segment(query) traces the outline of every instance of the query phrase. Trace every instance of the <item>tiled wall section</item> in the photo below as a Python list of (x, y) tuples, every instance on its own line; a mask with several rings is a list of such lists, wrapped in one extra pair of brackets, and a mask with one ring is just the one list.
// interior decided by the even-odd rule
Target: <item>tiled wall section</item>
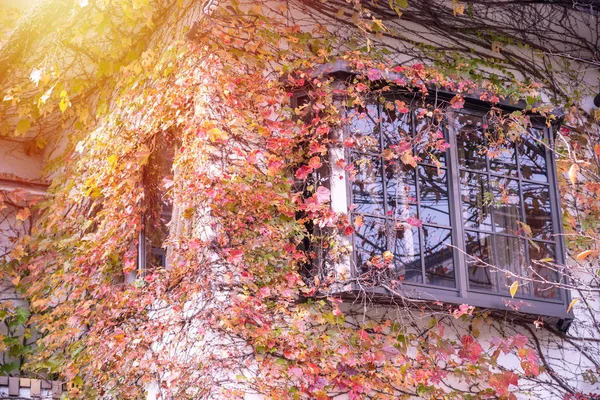
[(63, 386), (61, 382), (15, 377), (0, 377), (0, 399), (40, 399), (47, 400), (60, 398), (63, 391)]

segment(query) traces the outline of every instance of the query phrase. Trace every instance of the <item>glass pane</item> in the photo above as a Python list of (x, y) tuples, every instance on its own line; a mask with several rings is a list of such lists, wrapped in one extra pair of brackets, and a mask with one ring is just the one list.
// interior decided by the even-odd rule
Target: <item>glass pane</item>
[(555, 252), (553, 244), (538, 242), (530, 242), (529, 248), (530, 256), (532, 262), (533, 296), (546, 299), (560, 299), (560, 290), (555, 285), (558, 280), (558, 272), (555, 263)]
[(431, 223), (450, 226), (449, 205), (448, 197), (447, 174), (446, 169), (420, 165), (418, 168), (419, 172), (420, 207), (422, 222)]
[(538, 185), (526, 182), (522, 182), (523, 191), (523, 195), (526, 219), (526, 223), (531, 227), (532, 237), (548, 240), (551, 239), (553, 232), (551, 213), (549, 188), (546, 186)]
[(521, 167), (522, 178), (544, 183), (548, 182), (547, 174), (546, 155), (546, 146), (538, 140), (544, 137), (541, 130), (532, 129), (530, 135), (524, 135), (517, 144), (517, 146)]
[(424, 240), (424, 258), (427, 283), (433, 285), (449, 287), (455, 287), (455, 280), (453, 254), (451, 230), (447, 229), (428, 226), (423, 226)]
[(384, 252), (388, 250), (385, 220), (368, 217), (363, 217), (363, 225), (356, 230), (355, 235), (355, 247), (357, 259), (357, 264), (359, 268), (366, 268), (365, 264), (374, 256), (381, 256)]
[(347, 114), (349, 122), (349, 136), (355, 140), (354, 148), (361, 151), (380, 152), (379, 131), (379, 119), (378, 106), (374, 104), (370, 104), (365, 107), (358, 107), (347, 111)]
[(483, 121), (481, 117), (472, 115), (458, 114), (454, 122), (457, 135), (457, 147), (460, 166), (466, 168), (477, 170), (485, 170), (486, 166), (484, 141), (483, 130)]
[(498, 286), (501, 292), (505, 293), (509, 293), (509, 287), (517, 280), (519, 284), (517, 295), (521, 296), (525, 295), (529, 295), (529, 287), (524, 281), (514, 277), (511, 274), (503, 273), (505, 271), (515, 274), (520, 277), (526, 277), (525, 268), (526, 259), (525, 254), (525, 247), (524, 240), (516, 237), (509, 237), (499, 235), (495, 236), (496, 244), (496, 265), (498, 269), (497, 275), (498, 279)]
[(420, 244), (418, 228), (413, 227), (406, 223), (397, 223), (395, 226), (395, 247), (393, 250), (395, 257), (395, 262), (398, 273), (404, 277), (404, 281), (418, 283), (422, 283), (422, 273), (420, 253)]
[[(395, 145), (401, 142), (406, 142), (410, 143), (412, 141), (411, 128), (411, 122), (409, 106), (401, 102), (396, 103), (388, 101), (383, 108), (382, 121), (383, 147), (387, 148), (391, 145)], [(394, 110), (389, 110), (386, 106), (394, 104)]]
[(383, 187), (381, 157), (368, 155), (357, 155), (356, 153), (354, 163), (357, 173), (352, 184), (352, 195), (353, 203), (356, 207), (355, 211), (358, 213), (364, 213), (384, 215), (384, 192)]
[(388, 207), (390, 215), (396, 210), (396, 215), (401, 216), (407, 209), (410, 204), (416, 204), (416, 196), (415, 169), (406, 165), (400, 161), (395, 160), (393, 161), (385, 162), (385, 176), (387, 188), (388, 203)]
[(437, 165), (444, 165), (446, 162), (446, 151), (449, 146), (446, 141), (441, 122), (438, 118), (431, 117), (427, 115), (428, 110), (420, 108), (416, 110), (416, 132), (414, 141), (415, 143), (415, 154), (422, 159), (423, 162), (431, 163)]
[(519, 190), (519, 184), (517, 180), (502, 178), (494, 178), (490, 183), (493, 200), (493, 211), (495, 227), (497, 232), (512, 234), (518, 234), (521, 227), (518, 221), (522, 221), (521, 212)]
[(490, 161), (490, 170), (495, 173), (514, 177), (518, 177), (518, 172), (515, 147), (514, 143), (508, 142), (503, 145), (494, 149), (490, 149), (488, 153)]
[(487, 175), (469, 172), (465, 171), (461, 171), (461, 195), (463, 214), (463, 222), (466, 227), (487, 230), (491, 230), (491, 223), (490, 206), (492, 201), (492, 197), (487, 184)]
[(469, 288), (480, 288), (497, 290), (496, 279), (496, 274), (493, 269), (489, 268), (488, 265), (493, 265), (493, 246), (490, 234), (477, 232), (465, 231), (465, 237), (466, 257), (468, 272)]

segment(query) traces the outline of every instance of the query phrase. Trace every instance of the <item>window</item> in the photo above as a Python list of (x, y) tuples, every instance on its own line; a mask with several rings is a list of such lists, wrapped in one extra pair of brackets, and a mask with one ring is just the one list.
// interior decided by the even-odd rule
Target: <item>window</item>
[[(344, 133), (346, 144), (350, 143), (346, 157), (352, 164), (348, 176), (349, 208), (356, 230), (353, 236), (353, 273), (384, 294), (383, 288), (400, 281), (402, 290), (414, 296), (505, 310), (509, 302), (524, 311), (545, 316), (566, 317), (567, 293), (555, 286), (562, 278), (556, 265), (564, 264), (554, 163), (548, 147), (551, 143), (551, 129), (541, 125), (532, 127), (517, 137), (511, 138), (493, 122), (499, 111), (469, 107), (442, 116), (422, 102), (412, 104), (408, 99), (385, 99), (347, 110), (348, 123)], [(381, 268), (372, 262), (387, 251), (394, 255), (391, 267)], [(520, 285), (513, 300), (508, 289), (516, 280)]]

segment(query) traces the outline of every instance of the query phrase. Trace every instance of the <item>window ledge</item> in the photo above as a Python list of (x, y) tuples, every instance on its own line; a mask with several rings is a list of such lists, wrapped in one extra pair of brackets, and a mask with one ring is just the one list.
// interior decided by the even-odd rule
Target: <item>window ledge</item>
[[(573, 311), (567, 312), (565, 303), (552, 303), (531, 299), (513, 299), (508, 296), (486, 294), (473, 292), (469, 292), (469, 299), (461, 297), (456, 289), (441, 289), (428, 287), (424, 289), (418, 286), (408, 284), (404, 284), (396, 290), (382, 286), (365, 287), (352, 284), (345, 290), (329, 294), (352, 300), (361, 299), (367, 300), (376, 304), (386, 305), (399, 304), (399, 300), (403, 300), (401, 305), (415, 308), (425, 305), (429, 308), (445, 309), (444, 305), (459, 305), (464, 304), (491, 311), (491, 315), (500, 318), (529, 323), (541, 319), (544, 323), (555, 327), (565, 334), (574, 318)], [(519, 304), (518, 308), (510, 305)]]

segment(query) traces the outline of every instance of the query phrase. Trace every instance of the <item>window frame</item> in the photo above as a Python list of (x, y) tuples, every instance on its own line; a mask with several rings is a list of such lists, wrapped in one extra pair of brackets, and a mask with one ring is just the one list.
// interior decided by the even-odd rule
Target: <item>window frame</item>
[[(352, 291), (361, 291), (385, 299), (392, 299), (400, 293), (408, 299), (425, 300), (450, 304), (466, 304), (482, 308), (518, 314), (527, 314), (531, 317), (548, 317), (551, 321), (556, 322), (561, 330), (566, 330), (573, 318), (573, 311), (567, 312), (567, 307), (571, 300), (571, 291), (560, 287), (560, 299), (538, 299), (522, 296), (518, 291), (513, 300), (509, 295), (495, 292), (491, 293), (483, 289), (470, 289), (466, 262), (465, 231), (462, 208), (459, 158), (457, 148), (457, 134), (453, 123), (449, 122), (444, 126), (444, 133), (450, 146), (446, 153), (446, 160), (448, 203), (452, 236), (454, 269), (456, 288), (451, 288), (423, 283), (403, 282), (399, 291), (395, 293), (381, 286), (367, 287), (352, 284)], [(551, 219), (553, 230), (553, 240), (547, 240), (555, 245), (555, 261), (557, 265), (566, 266), (562, 218), (556, 161), (553, 151), (556, 126), (549, 127), (533, 115), (532, 120), (532, 128), (541, 130), (549, 146), (544, 146), (548, 182), (544, 184), (549, 189)], [(490, 110), (490, 106), (474, 97), (467, 97), (463, 110), (449, 111), (448, 116), (450, 122), (459, 113), (477, 116), (485, 116)], [(351, 237), (352, 251), (350, 259), (350, 274), (354, 277), (359, 275), (355, 244), (356, 232)], [(353, 202), (352, 185), (349, 175), (345, 171), (346, 203), (349, 207)], [(427, 100), (449, 101), (455, 94), (436, 90)], [(499, 108), (506, 112), (524, 109), (518, 106), (503, 104)], [(505, 301), (517, 302), (521, 300), (524, 302), (516, 312)], [(349, 161), (354, 152), (344, 147), (343, 158)], [(349, 124), (345, 124), (342, 129), (343, 140), (349, 135)], [(568, 283), (567, 276), (558, 272), (559, 282)], [(529, 253), (524, 247), (527, 268), (531, 265)], [(520, 205), (524, 206), (523, 195), (523, 188), (519, 186)], [(524, 179), (519, 172), (518, 182), (534, 182), (529, 179)], [(348, 208), (347, 214), (350, 220), (355, 213)], [(407, 100), (401, 94), (392, 99)], [(411, 118), (411, 128), (414, 133), (415, 121)], [(415, 168), (415, 178), (418, 182), (418, 168)], [(522, 209), (521, 216), (526, 212)], [(379, 104), (379, 111), (383, 107)]]

